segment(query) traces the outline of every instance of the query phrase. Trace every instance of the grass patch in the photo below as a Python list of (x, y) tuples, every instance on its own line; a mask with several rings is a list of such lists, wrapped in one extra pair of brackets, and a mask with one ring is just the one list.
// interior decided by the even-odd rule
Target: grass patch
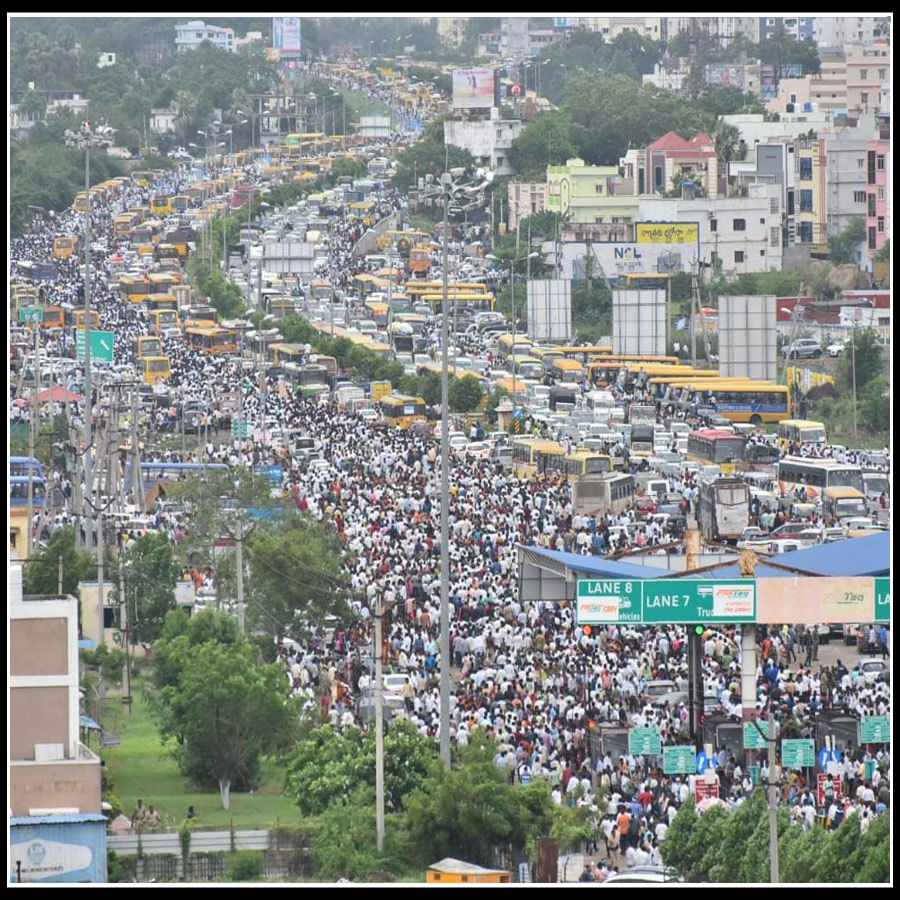
[(285, 769), (272, 760), (263, 760), (261, 784), (253, 794), (231, 792), (231, 809), (223, 810), (218, 791), (202, 791), (181, 775), (170, 752), (173, 742), (163, 744), (140, 687), (135, 685), (133, 710), (130, 716), (125, 714), (119, 698), (109, 698), (104, 709), (104, 727), (121, 735), (121, 746), (102, 751), (113, 783), (112, 792), (121, 799), (126, 816), (130, 814), (139, 797), (147, 807), (152, 804), (159, 812), (166, 831), (176, 829), (181, 823), (189, 806), (193, 805), (197, 813), (197, 827), (205, 829), (227, 829), (233, 821), (235, 829), (262, 829), (283, 825), (298, 825), (302, 820), (296, 804), (282, 794)]

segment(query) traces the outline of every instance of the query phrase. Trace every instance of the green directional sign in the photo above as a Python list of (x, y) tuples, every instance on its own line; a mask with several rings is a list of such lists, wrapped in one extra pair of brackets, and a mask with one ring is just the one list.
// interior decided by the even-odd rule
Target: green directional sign
[[(114, 358), (114, 351), (115, 333), (107, 331), (90, 331), (90, 349), (92, 361), (107, 362), (112, 363)], [(85, 356), (85, 331), (80, 329), (76, 331), (76, 358), (83, 360)]]
[(24, 306), (19, 309), (19, 320), (21, 323), (42, 322), (44, 318), (44, 312), (42, 308), (33, 306)]
[(752, 784), (757, 787), (761, 782), (761, 766), (753, 764), (748, 766), (748, 772), (750, 776)]
[(642, 727), (629, 729), (628, 740), (629, 754), (634, 755), (659, 755), (662, 751), (660, 729), (653, 727)]
[(249, 421), (246, 419), (233, 418), (231, 425), (232, 436), (240, 438), (246, 438), (249, 434)]
[(641, 609), (642, 581), (635, 580), (581, 579), (577, 584), (577, 621), (579, 625), (589, 624), (594, 625), (629, 623), (639, 624), (643, 621)]
[(875, 621), (879, 622), (890, 623), (890, 577), (879, 577), (874, 579), (875, 585)]
[(663, 747), (663, 774), (689, 774), (696, 772), (697, 760), (696, 762), (697, 750), (693, 745), (684, 745), (680, 746), (669, 746)]
[[(753, 722), (745, 722), (743, 726), (743, 745), (744, 749), (767, 749), (767, 738), (770, 734), (770, 730), (768, 726), (768, 722), (765, 720), (754, 724)], [(762, 733), (758, 730), (762, 728)]]
[(816, 762), (815, 748), (813, 739), (784, 739), (782, 743), (781, 760), (784, 768), (801, 768), (814, 766)]
[(710, 580), (680, 579), (634, 580), (582, 579), (577, 582), (576, 597), (576, 614), (578, 624), (688, 624), (701, 622), (718, 623), (756, 622), (756, 583), (754, 579)]
[(864, 716), (861, 720), (860, 737), (862, 744), (875, 743), (890, 743), (890, 722), (888, 716)]
[(751, 622), (756, 621), (756, 581), (751, 579), (717, 580), (674, 579), (661, 579), (643, 582), (643, 620), (647, 623), (679, 623), (688, 624), (698, 622), (732, 623)]

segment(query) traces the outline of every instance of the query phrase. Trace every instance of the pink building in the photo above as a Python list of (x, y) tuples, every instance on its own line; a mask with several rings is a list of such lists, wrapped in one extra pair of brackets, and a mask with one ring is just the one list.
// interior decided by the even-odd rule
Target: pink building
[(890, 153), (889, 140), (881, 138), (867, 142), (866, 149), (867, 201), (867, 247), (870, 258), (874, 257), (884, 244), (890, 235), (889, 203), (890, 189), (889, 183)]

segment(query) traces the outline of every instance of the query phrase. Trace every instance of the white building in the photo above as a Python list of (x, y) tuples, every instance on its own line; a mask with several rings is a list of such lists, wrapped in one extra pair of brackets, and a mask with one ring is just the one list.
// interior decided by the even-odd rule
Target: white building
[(521, 220), (535, 214), (543, 211), (547, 208), (548, 186), (546, 182), (510, 182), (508, 186), (508, 213), (502, 221), (507, 222), (510, 230), (517, 230)]
[(510, 120), (500, 119), (498, 109), (494, 108), (491, 112), (491, 119), (477, 121), (461, 120), (451, 120), (444, 123), (444, 143), (469, 151), (480, 166), (489, 166), (497, 176), (512, 175), (513, 171), (509, 163), (509, 153), (512, 143), (522, 130), (523, 124), (520, 120)]
[(184, 24), (176, 25), (176, 35), (175, 42), (177, 52), (183, 52), (196, 49), (205, 41), (230, 52), (235, 52), (235, 35), (233, 29), (207, 25), (203, 21), (194, 20)]
[(724, 276), (731, 277), (746, 273), (758, 273), (780, 269), (782, 265), (782, 191), (778, 185), (757, 184), (748, 186), (748, 196), (716, 199), (640, 199), (638, 222), (662, 222), (699, 223), (701, 259), (706, 262), (719, 263)]
[(813, 33), (816, 44), (820, 46), (840, 46), (850, 43), (869, 44), (878, 38), (890, 38), (890, 28), (886, 16), (876, 17), (872, 16), (832, 15), (817, 14), (813, 23)]
[(828, 234), (835, 235), (843, 231), (853, 218), (866, 218), (868, 199), (867, 166), (867, 146), (871, 138), (864, 134), (857, 133), (855, 129), (845, 129), (837, 135), (826, 139), (826, 221)]
[(690, 34), (703, 33), (714, 39), (722, 46), (726, 46), (732, 42), (737, 35), (744, 35), (750, 42), (757, 43), (759, 39), (759, 18), (751, 16), (704, 16), (693, 15), (687, 16), (665, 17), (665, 37), (670, 39), (681, 33), (686, 32)]
[(157, 134), (174, 133), (176, 129), (177, 112), (170, 108), (156, 108), (151, 110), (149, 126), (150, 130)]
[(103, 68), (115, 65), (116, 63), (116, 54), (109, 52), (101, 52), (98, 56), (97, 68)]

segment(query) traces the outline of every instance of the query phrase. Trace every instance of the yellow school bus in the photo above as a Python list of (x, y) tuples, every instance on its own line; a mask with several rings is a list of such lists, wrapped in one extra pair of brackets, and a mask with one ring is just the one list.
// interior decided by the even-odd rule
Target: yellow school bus
[(58, 259), (66, 259), (74, 255), (77, 249), (77, 239), (72, 236), (62, 236), (54, 239), (53, 246), (54, 257)]
[(381, 411), (387, 424), (407, 430), (413, 422), (426, 422), (426, 401), (421, 397), (415, 397), (396, 393), (392, 393), (381, 399), (380, 404)]
[(166, 381), (171, 375), (171, 366), (169, 357), (162, 355), (160, 356), (150, 356), (144, 357), (138, 360), (143, 381), (148, 384), (153, 385), (160, 381)]

